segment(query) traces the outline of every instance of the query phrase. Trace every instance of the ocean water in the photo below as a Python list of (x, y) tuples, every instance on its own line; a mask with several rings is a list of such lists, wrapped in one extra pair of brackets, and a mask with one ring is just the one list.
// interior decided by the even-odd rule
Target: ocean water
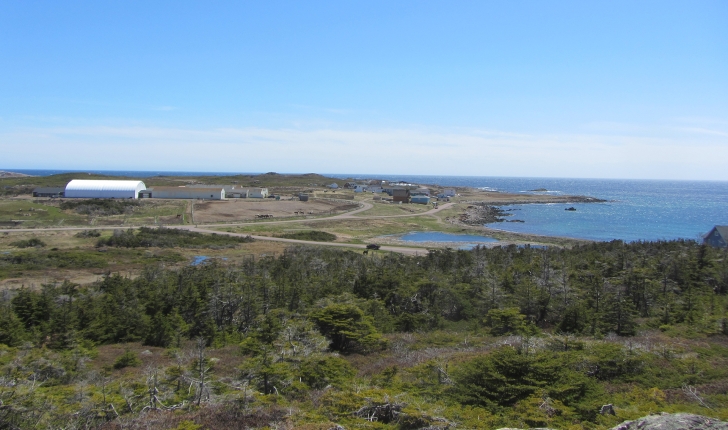
[[(543, 235), (569, 237), (604, 241), (618, 239), (627, 241), (648, 240), (693, 239), (698, 240), (715, 225), (728, 225), (728, 182), (706, 181), (617, 180), (609, 179), (530, 178), (496, 177), (357, 174), (328, 174), (328, 176), (339, 178), (373, 178), (424, 184), (436, 184), (444, 186), (464, 186), (506, 192), (540, 194), (531, 190), (544, 188), (550, 191), (541, 194), (556, 194), (583, 195), (609, 200), (605, 203), (512, 205), (505, 208), (512, 210), (513, 216), (506, 219), (523, 219), (523, 223), (490, 223), (488, 227), (514, 232)], [(248, 173), (214, 172), (118, 171), (92, 171), (98, 173), (144, 178), (160, 175), (174, 175), (181, 176), (204, 175), (217, 176)], [(41, 176), (72, 172), (68, 170), (25, 170), (1, 169)], [(572, 212), (563, 210), (572, 206), (578, 210)]]
[[(542, 235), (568, 237), (604, 241), (619, 239), (627, 241), (650, 240), (691, 239), (698, 240), (715, 225), (728, 225), (728, 182), (710, 181), (624, 180), (600, 179), (538, 178), (428, 176), (386, 175), (383, 179), (449, 186), (465, 186), (505, 192), (537, 194), (554, 194), (583, 195), (609, 200), (605, 203), (509, 205), (503, 209), (512, 209), (509, 220), (522, 219), (524, 223), (506, 222), (489, 224), (488, 227), (514, 232)], [(375, 175), (335, 175), (339, 177), (375, 177)], [(541, 193), (530, 191), (543, 188), (550, 191)], [(577, 211), (564, 211), (573, 206)]]

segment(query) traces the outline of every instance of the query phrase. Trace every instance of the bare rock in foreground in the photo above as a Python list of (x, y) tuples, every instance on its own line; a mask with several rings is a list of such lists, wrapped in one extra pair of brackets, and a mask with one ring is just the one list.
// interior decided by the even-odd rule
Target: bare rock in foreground
[[(670, 414), (664, 413), (659, 415), (653, 415), (644, 417), (631, 421), (626, 421), (619, 425), (610, 430), (728, 430), (728, 422), (721, 421), (717, 419), (698, 415), (684, 413)], [(521, 429), (503, 428), (501, 430), (519, 430)], [(528, 429), (531, 430), (553, 430), (551, 429)]]
[(626, 421), (612, 429), (613, 430), (690, 430), (728, 430), (728, 423), (720, 420), (703, 416), (684, 413), (666, 414), (648, 416), (632, 421)]

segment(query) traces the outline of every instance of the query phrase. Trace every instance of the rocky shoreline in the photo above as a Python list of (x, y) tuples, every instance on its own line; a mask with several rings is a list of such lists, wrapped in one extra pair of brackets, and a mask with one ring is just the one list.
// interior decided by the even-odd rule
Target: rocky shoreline
[(6, 171), (0, 171), (0, 178), (15, 178), (30, 177), (34, 177), (31, 175), (29, 175), (21, 173)]
[(502, 209), (503, 206), (522, 204), (569, 203), (595, 203), (606, 202), (607, 200), (584, 196), (564, 196), (559, 198), (550, 197), (549, 199), (537, 200), (525, 200), (521, 201), (517, 200), (507, 202), (499, 203), (495, 205), (491, 202), (486, 201), (470, 202), (464, 212), (460, 214), (455, 220), (461, 224), (476, 226), (499, 222), (525, 222), (517, 219), (510, 220), (505, 218), (513, 216), (512, 209)]
[(503, 210), (500, 207), (488, 205), (484, 203), (481, 202), (468, 205), (464, 212), (459, 215), (458, 221), (463, 224), (476, 226), (497, 222), (502, 222), (506, 221), (505, 217), (512, 216), (513, 214)]

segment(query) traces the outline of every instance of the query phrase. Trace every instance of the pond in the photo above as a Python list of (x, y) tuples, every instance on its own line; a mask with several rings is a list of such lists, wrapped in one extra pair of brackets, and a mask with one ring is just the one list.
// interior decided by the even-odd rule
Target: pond
[[(205, 262), (206, 261), (211, 260), (212, 257), (204, 256), (195, 256), (192, 261), (191, 264), (192, 266), (196, 266), (201, 264)], [(223, 256), (222, 260), (225, 261), (228, 259), (224, 257)]]
[(195, 256), (193, 259), (193, 261), (191, 263), (192, 266), (195, 266), (200, 264), (209, 259), (209, 257), (207, 256)]
[(499, 240), (489, 237), (474, 235), (466, 235), (452, 234), (440, 232), (411, 232), (400, 237), (400, 240), (412, 242), (452, 242), (463, 243), (462, 249), (469, 249), (480, 243), (495, 243)]

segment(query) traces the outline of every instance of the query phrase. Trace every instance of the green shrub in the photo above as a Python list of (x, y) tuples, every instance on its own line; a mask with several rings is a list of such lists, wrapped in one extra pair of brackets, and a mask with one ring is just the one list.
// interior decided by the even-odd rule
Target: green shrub
[(142, 247), (152, 247), (169, 248), (174, 247), (197, 248), (216, 248), (214, 247), (226, 248), (233, 247), (241, 243), (246, 243), (255, 241), (250, 236), (244, 237), (238, 237), (214, 234), (203, 234), (180, 229), (162, 228), (151, 228), (143, 227), (135, 233), (133, 229), (125, 231), (119, 230), (115, 230), (112, 237), (100, 239), (95, 246), (100, 247), (106, 246), (113, 247), (135, 248)]
[(566, 353), (540, 352), (535, 354), (522, 353), (509, 345), (498, 349), (489, 354), (477, 357), (459, 366), (452, 374), (455, 384), (451, 391), (452, 396), (463, 404), (477, 405), (489, 407), (509, 407), (537, 393), (544, 392), (551, 398), (570, 406), (589, 396), (596, 386), (595, 382), (582, 373), (570, 366), (570, 355)]
[(9, 245), (19, 248), (41, 247), (45, 247), (47, 245), (43, 241), (37, 238), (30, 238), (32, 239), (16, 241), (11, 243)]
[(300, 369), (302, 382), (306, 383), (310, 387), (316, 389), (322, 389), (329, 385), (336, 385), (341, 386), (347, 381), (354, 377), (356, 372), (349, 362), (339, 357), (329, 356), (328, 357), (308, 359), (302, 363)]
[(325, 231), (313, 231), (304, 231), (291, 233), (287, 233), (276, 236), (278, 237), (299, 240), (313, 241), (324, 242), (328, 242), (335, 241), (337, 237), (336, 235), (326, 232)]
[(75, 234), (74, 236), (78, 238), (83, 238), (100, 237), (100, 232), (95, 230), (84, 230)]
[(141, 361), (135, 353), (127, 349), (122, 355), (117, 358), (113, 365), (114, 369), (121, 369), (127, 367), (136, 367), (141, 365)]
[(381, 335), (373, 325), (371, 317), (366, 316), (357, 306), (349, 304), (334, 304), (315, 311), (310, 314), (311, 319), (317, 326), (322, 334), (331, 340), (331, 350), (347, 353), (360, 350), (365, 351), (378, 349), (384, 346), (385, 342)]
[(109, 199), (89, 199), (85, 200), (66, 200), (60, 204), (60, 208), (64, 210), (73, 210), (80, 214), (100, 216), (106, 216), (123, 214), (133, 212), (134, 208), (141, 206), (140, 202), (133, 200)]
[(491, 334), (495, 336), (531, 334), (535, 333), (535, 328), (527, 323), (525, 315), (521, 314), (518, 308), (506, 308), (504, 309), (493, 309), (489, 311), (484, 321), (487, 327), (489, 327)]

